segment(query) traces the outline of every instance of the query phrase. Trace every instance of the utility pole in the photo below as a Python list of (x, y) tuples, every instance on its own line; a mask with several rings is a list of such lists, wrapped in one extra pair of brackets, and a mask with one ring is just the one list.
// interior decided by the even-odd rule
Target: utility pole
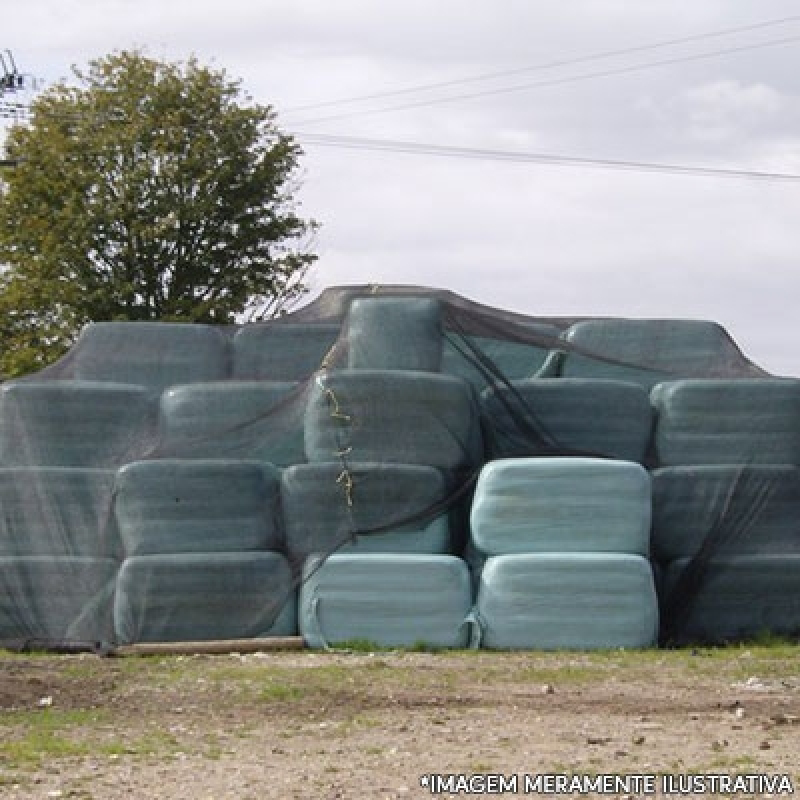
[[(8, 48), (0, 52), (0, 70), (3, 72), (0, 75), (0, 101), (5, 95), (25, 88), (26, 83), (25, 76), (19, 72), (13, 55)], [(0, 169), (16, 167), (18, 162), (12, 159), (4, 159), (0, 158)], [(0, 102), (0, 116), (5, 116), (4, 111), (14, 109), (6, 109), (4, 103)]]

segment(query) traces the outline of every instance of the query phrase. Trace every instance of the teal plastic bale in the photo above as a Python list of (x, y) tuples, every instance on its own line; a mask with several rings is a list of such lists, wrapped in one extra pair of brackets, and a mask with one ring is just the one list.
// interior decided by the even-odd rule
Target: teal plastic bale
[(353, 299), (346, 324), (348, 344), (348, 367), (355, 369), (390, 369), (438, 372), (441, 368), (443, 347), (441, 309), (439, 300), (428, 297), (365, 297)]
[(114, 471), (97, 469), (46, 467), (0, 468), (0, 556), (86, 556), (115, 558), (121, 556), (122, 549), (112, 510)]
[(111, 613), (118, 562), (111, 559), (82, 557), (31, 556), (27, 557), (0, 557), (0, 642), (46, 647), (67, 643), (109, 643), (112, 639)]
[(274, 550), (283, 546), (280, 504), (280, 472), (273, 467), (254, 462), (218, 460), (161, 460), (136, 462), (124, 466), (117, 474), (115, 512), (119, 531), (128, 556), (136, 555), (176, 553), (207, 553), (223, 551)]
[(698, 465), (693, 466), (661, 468), (653, 471), (653, 515), (652, 546), (654, 559), (665, 562), (696, 556), (702, 548), (711, 548), (711, 555), (800, 553), (800, 471), (797, 467), (773, 465), (751, 466)]
[(591, 553), (547, 553), (493, 556), (487, 560), (483, 569), (476, 604), (476, 611), (481, 633), (480, 646), (489, 649), (582, 650), (618, 648), (643, 648), (655, 645), (658, 631), (658, 606), (650, 562), (641, 556), (626, 554)]
[(484, 466), (479, 477), (471, 510), (471, 538), (477, 549), (486, 555), (553, 552), (603, 552), (648, 555), (649, 549), (651, 510), (651, 482), (648, 472), (639, 465), (631, 462), (583, 458), (556, 458), (507, 459), (493, 461)]
[(640, 462), (645, 461), (652, 434), (653, 414), (648, 395), (642, 387), (633, 383), (613, 380), (556, 378), (515, 381), (508, 386), (501, 385), (485, 390), (482, 396), (482, 412), (485, 423), (487, 446), (494, 458), (533, 455), (547, 449), (567, 455), (598, 456)]
[(125, 560), (119, 572), (114, 607), (114, 625), (116, 640), (120, 644), (165, 641), (196, 641), (292, 635), (296, 633), (296, 594), (292, 587), (290, 570), (284, 556), (273, 552), (223, 553), (201, 553), (137, 556)]
[(318, 648), (359, 640), (385, 647), (402, 647), (421, 646), (441, 648), (459, 648), (468, 645), (470, 630), (468, 618), (472, 600), (469, 574), (466, 564), (456, 556), (397, 554), (336, 554), (323, 561), (309, 560), (300, 593), (299, 629), (308, 646)]
[(233, 341), (233, 378), (237, 380), (263, 380), (277, 382), (295, 382), (303, 380), (320, 368), (339, 338), (340, 326), (329, 324), (303, 324), (274, 321), (243, 326), (235, 335)]
[[(502, 378), (508, 381), (523, 380), (531, 377), (542, 367), (549, 353), (549, 348), (520, 341), (473, 335), (462, 335), (449, 331), (445, 336), (442, 361), (442, 371), (467, 380), (479, 391), (483, 389), (490, 383), (498, 383)], [(560, 333), (557, 327), (543, 324), (525, 326), (525, 330), (555, 341)]]
[[(724, 374), (732, 368), (743, 369), (741, 353), (722, 326), (712, 321), (684, 319), (630, 319), (609, 318), (579, 321), (565, 333), (565, 340), (577, 349), (567, 351), (561, 367), (562, 377), (605, 378), (636, 382), (647, 389), (662, 381), (694, 377), (711, 377)], [(752, 374), (757, 374), (759, 370), (752, 368)]]
[(159, 452), (165, 455), (175, 455), (190, 458), (232, 458), (261, 460), (281, 466), (303, 462), (305, 458), (303, 429), (305, 403), (295, 394), (297, 385), (291, 382), (251, 381), (232, 381), (219, 383), (197, 384), (173, 387), (162, 394), (160, 402), (159, 433)]
[(216, 327), (209, 325), (142, 321), (138, 322), (99, 322), (88, 325), (83, 331), (74, 348), (74, 377), (84, 380), (142, 384), (157, 392), (170, 385), (226, 379), (230, 377), (230, 339)]
[(66, 381), (32, 382), (7, 383), (0, 391), (0, 463), (6, 466), (112, 467), (135, 459), (152, 446), (156, 409), (148, 391), (142, 386), (98, 382)]
[(484, 455), (476, 399), (471, 385), (455, 377), (424, 372), (381, 370), (338, 370), (318, 374), (313, 384), (306, 412), (305, 446), (308, 462), (330, 462), (345, 454), (351, 461), (423, 464), (448, 469), (457, 469), (480, 463)]
[(701, 380), (666, 382), (653, 388), (651, 399), (657, 411), (655, 442), (656, 456), (661, 467), (700, 464), (787, 464), (800, 465), (800, 380), (775, 378), (746, 380)]
[[(750, 639), (767, 634), (794, 636), (800, 635), (800, 555), (794, 554), (744, 555), (719, 556), (712, 559), (705, 565), (701, 580), (693, 585), (690, 598), (676, 598), (685, 601), (685, 611), (672, 630), (678, 642), (723, 643)], [(671, 602), (676, 599), (671, 596), (689, 563), (689, 559), (679, 559), (670, 563), (665, 572), (664, 594)]]
[[(386, 552), (425, 553), (448, 553), (452, 547), (449, 514), (441, 509), (429, 518), (414, 518), (445, 502), (450, 484), (441, 471), (428, 466), (367, 463), (347, 464), (346, 471), (340, 463), (298, 465), (284, 470), (282, 477), (282, 502), (288, 552), (293, 563), (301, 563), (312, 553), (346, 552), (355, 553)], [(369, 531), (388, 526), (388, 530), (356, 536), (355, 531)]]

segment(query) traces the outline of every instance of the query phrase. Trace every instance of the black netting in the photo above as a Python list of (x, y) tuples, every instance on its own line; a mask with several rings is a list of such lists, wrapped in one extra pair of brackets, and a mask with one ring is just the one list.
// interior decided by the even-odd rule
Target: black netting
[[(800, 533), (800, 380), (772, 378), (748, 360), (720, 325), (703, 321), (531, 317), (482, 306), (443, 290), (358, 286), (326, 290), (314, 303), (272, 322), (230, 327), (142, 322), (90, 324), (64, 359), (38, 374), (4, 384), (0, 393), (0, 641), (10, 646), (95, 647), (150, 641), (221, 639), (300, 634), (314, 647), (344, 639), (438, 646), (543, 647), (646, 646), (655, 642), (659, 614), (662, 641), (753, 635), (762, 627), (783, 632), (800, 629), (800, 610), (782, 594), (795, 584)], [(735, 576), (749, 602), (746, 615), (728, 588)], [(663, 575), (657, 600), (652, 565)]]

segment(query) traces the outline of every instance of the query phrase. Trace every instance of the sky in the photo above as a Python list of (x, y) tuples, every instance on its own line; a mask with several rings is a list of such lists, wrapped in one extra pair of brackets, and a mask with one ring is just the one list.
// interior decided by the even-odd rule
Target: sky
[[(749, 358), (777, 375), (800, 376), (797, 312), (800, 285), (800, 13), (793, 0), (704, 0), (700, 2), (597, 0), (284, 0), (29, 0), (3, 12), (0, 50), (10, 49), (21, 72), (33, 75), (41, 86), (70, 77), (72, 67), (117, 50), (137, 48), (156, 58), (182, 61), (193, 55), (205, 64), (226, 70), (256, 102), (274, 106), (279, 127), (297, 136), (304, 149), (298, 198), (303, 214), (321, 223), (313, 246), (319, 258), (310, 276), (311, 298), (328, 286), (347, 284), (418, 284), (451, 290), (478, 302), (536, 316), (568, 315), (714, 319), (725, 326)], [(366, 149), (376, 140), (403, 144), (393, 150)], [(754, 175), (795, 175), (795, 180)], [(680, 172), (647, 165), (690, 168)]]

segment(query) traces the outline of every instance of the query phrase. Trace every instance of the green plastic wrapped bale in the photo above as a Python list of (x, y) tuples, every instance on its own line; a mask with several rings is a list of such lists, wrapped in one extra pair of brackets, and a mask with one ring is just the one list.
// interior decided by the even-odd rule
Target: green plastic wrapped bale
[[(448, 333), (445, 339), (442, 362), (442, 371), (467, 380), (478, 390), (484, 389), (488, 384), (503, 381), (525, 380), (535, 374), (543, 365), (549, 353), (548, 347), (534, 345), (526, 342), (482, 336)], [(526, 326), (526, 330), (532, 332), (546, 340), (558, 338), (559, 328), (542, 324)]]
[(655, 437), (656, 455), (661, 466), (704, 464), (800, 464), (800, 379), (776, 379), (675, 381), (660, 384), (653, 389), (651, 399), (658, 413)]
[(491, 462), (483, 467), (477, 483), (471, 514), (471, 538), (478, 550), (488, 555), (552, 552), (605, 552), (647, 555), (649, 551), (651, 508), (651, 484), (649, 475), (640, 465), (630, 462), (597, 459), (557, 457), (506, 459)]
[(544, 452), (605, 457), (640, 462), (644, 461), (652, 435), (653, 413), (647, 392), (637, 384), (614, 380), (557, 378), (517, 381), (485, 390), (482, 396), (482, 411), (486, 432), (487, 446), (493, 458), (540, 454)]
[(476, 607), (481, 634), (480, 645), (488, 649), (580, 650), (619, 648), (643, 648), (655, 645), (658, 631), (658, 606), (650, 562), (641, 556), (624, 554), (548, 553), (493, 556), (487, 560), (482, 572)]
[(484, 456), (475, 395), (469, 384), (455, 377), (424, 372), (379, 370), (342, 370), (319, 373), (313, 385), (306, 413), (305, 442), (307, 459), (311, 462), (331, 462), (345, 452), (349, 460), (431, 465), (448, 470), (478, 464)]
[(0, 463), (6, 466), (112, 467), (135, 459), (152, 445), (155, 416), (155, 407), (145, 387), (121, 384), (75, 381), (53, 381), (49, 382), (23, 382), (7, 384), (0, 391)]
[(172, 387), (161, 395), (159, 453), (190, 458), (232, 458), (261, 460), (283, 466), (304, 461), (304, 405), (294, 393), (296, 384), (290, 382), (246, 381), (233, 381)]
[(115, 558), (121, 556), (122, 549), (112, 512), (113, 470), (47, 467), (0, 468), (0, 556), (86, 556)]
[[(448, 492), (448, 481), (439, 470), (428, 466), (367, 463), (348, 464), (346, 473), (340, 463), (296, 465), (283, 471), (282, 479), (282, 502), (288, 551), (292, 562), (300, 564), (312, 553), (346, 552), (357, 553), (382, 552), (447, 553), (452, 546), (447, 511), (435, 512), (435, 505), (444, 503)], [(383, 531), (352, 537), (355, 531), (370, 531), (378, 527)]]
[(438, 372), (441, 368), (443, 343), (440, 302), (434, 298), (375, 297), (353, 299), (347, 321), (348, 351), (348, 366), (355, 369), (408, 370)]
[(378, 554), (336, 554), (321, 563), (312, 558), (307, 565), (306, 576), (300, 591), (299, 628), (308, 646), (318, 648), (364, 639), (382, 647), (408, 647), (421, 645), (440, 648), (460, 648), (467, 645), (469, 638), (468, 618), (472, 600), (469, 574), (466, 564), (457, 557), (444, 555)]
[(326, 357), (336, 343), (340, 330), (339, 325), (325, 324), (299, 324), (274, 321), (243, 326), (235, 335), (233, 341), (233, 378), (239, 380), (259, 380), (293, 382), (303, 380), (320, 368)]
[(173, 553), (207, 553), (223, 551), (274, 550), (283, 545), (280, 521), (280, 472), (273, 467), (254, 462), (215, 460), (162, 460), (130, 463), (118, 471), (115, 510), (118, 527), (128, 556)]
[(573, 325), (565, 335), (566, 341), (577, 349), (568, 351), (561, 367), (562, 377), (606, 378), (637, 382), (647, 389), (662, 381), (695, 377), (711, 377), (724, 374), (734, 365), (739, 365), (742, 360), (740, 352), (725, 330), (717, 323), (704, 320), (672, 319), (608, 319), (582, 320)]
[(656, 469), (653, 473), (653, 516), (652, 545), (654, 559), (665, 562), (696, 556), (702, 550), (710, 555), (800, 553), (800, 468), (774, 465), (751, 466), (699, 465)]
[(54, 646), (64, 643), (108, 643), (112, 640), (111, 613), (118, 562), (111, 559), (75, 557), (32, 556), (28, 557), (0, 557), (0, 647), (3, 643), (20, 645), (26, 643), (43, 647)]
[(119, 573), (114, 606), (114, 626), (117, 643), (198, 641), (292, 635), (296, 633), (296, 594), (292, 588), (290, 571), (286, 560), (281, 554), (270, 552), (250, 553), (203, 553), (137, 556), (124, 561)]
[(693, 583), (691, 594), (676, 598), (671, 593), (680, 591), (684, 571), (689, 563), (689, 559), (680, 559), (669, 564), (666, 570), (664, 591), (667, 606), (681, 608), (680, 617), (672, 620), (672, 634), (676, 642), (721, 643), (750, 639), (766, 634), (793, 636), (800, 634), (800, 555), (796, 554), (722, 556), (711, 559), (705, 566), (701, 579)]
[(84, 329), (74, 349), (74, 378), (85, 380), (141, 384), (158, 391), (169, 385), (227, 379), (230, 374), (230, 340), (218, 327), (198, 324), (141, 321), (137, 322), (104, 322), (92, 323)]

